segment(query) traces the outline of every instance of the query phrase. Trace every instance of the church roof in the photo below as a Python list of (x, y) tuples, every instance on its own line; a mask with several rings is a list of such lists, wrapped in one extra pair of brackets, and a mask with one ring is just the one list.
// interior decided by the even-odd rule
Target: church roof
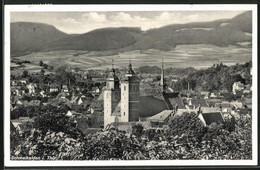
[(153, 116), (160, 112), (164, 110), (166, 110), (168, 109), (166, 103), (162, 100), (159, 99), (152, 96), (140, 96), (140, 117), (148, 117)]
[(147, 119), (147, 120), (154, 121), (163, 121), (168, 118), (173, 111), (171, 110), (165, 110), (161, 112)]

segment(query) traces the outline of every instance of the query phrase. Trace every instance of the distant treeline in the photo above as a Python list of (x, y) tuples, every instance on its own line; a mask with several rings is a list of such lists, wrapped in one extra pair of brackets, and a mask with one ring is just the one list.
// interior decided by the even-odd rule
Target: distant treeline
[[(191, 73), (194, 73), (196, 70), (194, 68), (190, 67), (188, 68), (170, 68), (164, 69), (164, 73), (167, 75), (181, 75), (179, 76), (187, 75)], [(138, 71), (141, 73), (154, 74), (160, 74), (162, 69), (157, 66), (141, 66)]]
[(247, 62), (244, 64), (238, 64), (231, 66), (227, 66), (221, 63), (219, 64), (215, 64), (211, 67), (207, 69), (201, 69), (189, 74), (187, 77), (181, 79), (174, 85), (176, 90), (182, 90), (187, 89), (188, 83), (190, 88), (196, 90), (203, 90), (212, 91), (216, 90), (227, 89), (228, 91), (232, 91), (232, 86), (234, 82), (238, 82), (239, 81), (244, 84), (252, 84), (252, 78), (250, 74), (250, 70), (252, 66), (252, 62), (250, 61), (251, 62)]

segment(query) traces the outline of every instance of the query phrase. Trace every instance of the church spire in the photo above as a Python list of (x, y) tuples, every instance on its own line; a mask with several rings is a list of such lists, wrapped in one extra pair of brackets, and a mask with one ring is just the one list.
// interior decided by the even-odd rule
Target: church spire
[(114, 60), (112, 58), (112, 69), (114, 69)]
[(164, 92), (165, 89), (164, 88), (165, 84), (164, 86), (164, 61), (162, 58), (162, 64), (161, 73), (161, 77), (160, 84), (162, 92)]
[(128, 70), (126, 71), (126, 75), (124, 76), (131, 77), (135, 74), (132, 68), (131, 60), (129, 60)]

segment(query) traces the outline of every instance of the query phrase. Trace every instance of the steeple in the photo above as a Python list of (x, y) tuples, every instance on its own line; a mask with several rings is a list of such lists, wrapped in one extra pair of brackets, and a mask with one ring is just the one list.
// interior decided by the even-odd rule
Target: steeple
[(132, 68), (131, 59), (129, 62), (128, 68), (125, 75), (127, 77), (131, 77), (135, 74)]
[(110, 70), (108, 75), (106, 84), (107, 88), (111, 89), (115, 89), (119, 88), (119, 80), (115, 73), (114, 65), (113, 60), (112, 58), (112, 65), (111, 63), (112, 67), (111, 70)]
[(164, 61), (162, 58), (162, 66), (161, 71), (161, 75), (160, 86), (163, 93), (165, 89), (164, 88), (165, 84), (164, 86)]

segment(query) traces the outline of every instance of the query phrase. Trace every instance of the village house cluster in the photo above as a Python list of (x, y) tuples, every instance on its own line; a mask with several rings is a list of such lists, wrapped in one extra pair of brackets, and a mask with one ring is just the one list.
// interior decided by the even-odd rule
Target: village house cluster
[[(66, 107), (64, 115), (68, 117), (76, 123), (79, 129), (86, 133), (103, 129), (110, 129), (114, 127), (127, 132), (131, 133), (133, 126), (139, 124), (143, 126), (145, 130), (163, 131), (168, 128), (167, 123), (169, 120), (187, 113), (195, 113), (205, 126), (209, 125), (214, 122), (223, 122), (225, 117), (233, 117), (250, 116), (252, 107), (252, 92), (251, 85), (245, 85), (240, 82), (235, 82), (232, 87), (232, 93), (237, 96), (235, 101), (226, 101), (224, 96), (231, 93), (225, 89), (212, 91), (194, 91), (188, 87), (188, 90), (176, 91), (174, 88), (167, 86), (165, 80), (176, 82), (176, 77), (165, 76), (164, 69), (164, 63), (162, 62), (160, 78), (155, 80), (151, 77), (142, 78), (133, 70), (131, 62), (123, 74), (117, 75), (113, 65), (105, 79), (101, 77), (92, 77), (78, 69), (67, 69), (66, 71), (84, 78), (78, 80), (78, 84), (71, 85), (69, 81), (66, 83), (60, 84), (54, 81), (43, 85), (39, 83), (32, 82), (29, 76), (25, 78), (21, 77), (15, 79), (11, 79), (11, 112), (22, 112), (21, 108), (32, 107), (38, 107), (50, 105), (57, 107)], [(23, 116), (11, 118), (12, 126), (22, 135), (24, 131), (30, 130), (35, 117)], [(89, 90), (84, 89), (86, 80), (95, 85)]]

